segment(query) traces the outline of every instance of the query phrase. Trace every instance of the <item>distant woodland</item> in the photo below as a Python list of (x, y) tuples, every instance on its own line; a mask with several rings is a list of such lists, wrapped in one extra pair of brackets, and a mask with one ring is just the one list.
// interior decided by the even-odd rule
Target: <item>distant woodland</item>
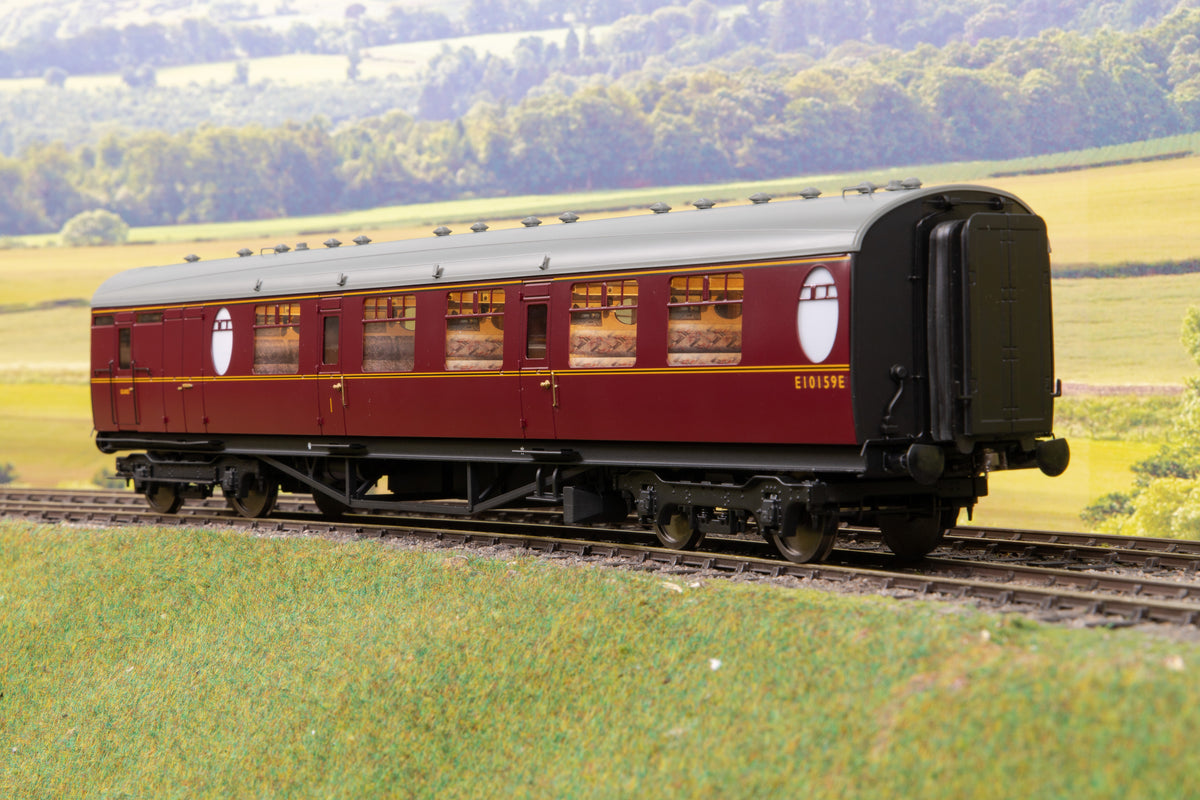
[[(1013, 8), (980, 0), (779, 0), (731, 5), (695, 0), (684, 6), (651, 0), (471, 0), (461, 18), (397, 8), (378, 20), (349, 5), (344, 24), (317, 27), (298, 21), (284, 34), (243, 21), (195, 20), (173, 27), (153, 25), (90, 29), (74, 36), (32, 35), (0, 48), (0, 77), (40, 77), (40, 88), (0, 93), (0, 235), (56, 231), (80, 211), (104, 208), (136, 226), (291, 216), (458, 197), (774, 177), (942, 160), (1008, 158), (1136, 141), (1200, 129), (1200, 9), (1161, 0), (1027, 0)], [(155, 70), (172, 65), (258, 58), (286, 53), (341, 54), (346, 73), (301, 89), (249, 82), (241, 69), (228, 84), (159, 88)], [(358, 78), (356, 66), (368, 48), (403, 41), (448, 39), (470, 33), (569, 28), (564, 46), (524, 37), (510, 59), (447, 44), (416, 80)], [(121, 88), (86, 91), (66, 89), (68, 76), (119, 72)]]

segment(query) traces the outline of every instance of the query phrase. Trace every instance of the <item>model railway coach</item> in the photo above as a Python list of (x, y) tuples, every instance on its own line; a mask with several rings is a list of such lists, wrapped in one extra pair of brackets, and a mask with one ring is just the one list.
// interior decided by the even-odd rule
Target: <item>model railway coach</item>
[(828, 553), (841, 521), (880, 526), (891, 549), (905, 556), (923, 555), (985, 493), (989, 471), (1034, 467), (1061, 474), (1069, 459), (1066, 441), (1052, 436), (1053, 370), (1048, 242), (1044, 222), (1012, 194), (967, 184), (927, 188), (909, 181), (885, 191), (868, 183), (825, 198), (810, 190), (801, 199), (672, 212), (662, 204), (640, 216), (539, 226), (531, 217), (524, 228), (452, 234), (443, 227), (428, 239), (321, 249), (282, 246), (225, 260), (130, 270), (105, 282), (93, 297), (91, 386), (97, 447), (106, 452), (133, 451), (117, 459), (117, 471), (162, 512), (220, 489), (241, 515), (267, 515), (279, 491), (310, 493), (323, 513), (430, 510), (466, 514), (508, 506), (560, 505), (568, 523), (615, 522), (634, 514), (672, 548), (694, 548), (709, 532), (759, 531), (791, 561), (819, 560)]

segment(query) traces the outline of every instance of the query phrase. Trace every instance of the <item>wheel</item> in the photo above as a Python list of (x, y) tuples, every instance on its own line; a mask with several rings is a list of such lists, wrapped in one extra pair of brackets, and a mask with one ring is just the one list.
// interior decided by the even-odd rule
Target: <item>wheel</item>
[(923, 558), (936, 548), (943, 541), (946, 529), (946, 521), (957, 519), (957, 510), (952, 517), (945, 512), (934, 514), (919, 514), (907, 517), (881, 517), (878, 522), (884, 542), (893, 553), (903, 559), (910, 560)]
[(690, 513), (681, 513), (682, 509), (676, 506), (668, 506), (663, 508), (654, 527), (657, 537), (662, 545), (668, 548), (678, 550), (690, 550), (698, 548), (704, 538), (705, 534), (697, 528), (693, 527)]
[(160, 514), (175, 514), (183, 504), (183, 499), (174, 485), (168, 484), (155, 484), (147, 489), (145, 495), (147, 502), (151, 509)]
[(339, 519), (349, 511), (349, 507), (345, 504), (324, 493), (317, 491), (312, 491), (312, 497), (314, 502), (323, 517), (330, 519)]
[(256, 486), (250, 489), (244, 498), (238, 498), (233, 494), (226, 491), (225, 495), (228, 505), (240, 515), (249, 518), (260, 518), (269, 515), (275, 504), (278, 491), (278, 484), (269, 480), (263, 487)]
[(829, 554), (833, 548), (837, 532), (837, 517), (832, 515), (813, 517), (801, 506), (797, 504), (789, 507), (785, 512), (783, 522), (778, 532), (771, 533), (769, 538), (781, 555), (786, 559), (794, 563), (807, 563), (823, 561)]

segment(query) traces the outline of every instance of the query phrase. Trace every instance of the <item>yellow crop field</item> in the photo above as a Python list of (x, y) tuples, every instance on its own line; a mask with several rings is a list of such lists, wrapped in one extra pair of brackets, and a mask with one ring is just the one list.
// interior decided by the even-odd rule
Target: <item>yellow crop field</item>
[(1155, 262), (1200, 257), (1200, 156), (1043, 175), (995, 179), (984, 181), (1017, 194), (1046, 219), (1051, 236), (1054, 263), (1060, 265), (1090, 263)]

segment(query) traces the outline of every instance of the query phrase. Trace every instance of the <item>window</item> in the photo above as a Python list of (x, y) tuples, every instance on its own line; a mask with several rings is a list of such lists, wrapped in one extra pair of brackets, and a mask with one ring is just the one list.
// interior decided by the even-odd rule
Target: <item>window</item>
[(98, 327), (103, 326), (110, 326), (115, 324), (115, 317), (110, 314), (104, 314), (100, 315), (96, 315), (93, 321), (93, 325)]
[(526, 341), (525, 357), (530, 360), (542, 360), (547, 358), (548, 307), (546, 303), (538, 303), (527, 306)]
[(161, 323), (163, 320), (163, 314), (160, 312), (145, 312), (136, 314), (136, 323), (141, 324), (150, 324)]
[(367, 297), (364, 302), (363, 337), (363, 372), (393, 372), (412, 371), (414, 367), (416, 314), (415, 295), (399, 295), (388, 297)]
[(323, 318), (322, 355), (322, 364), (329, 365), (335, 365), (339, 363), (339, 351), (340, 317), (335, 315), (330, 315)]
[(118, 367), (121, 369), (129, 369), (132, 365), (132, 352), (131, 341), (132, 329), (128, 327), (123, 327), (118, 329)]
[(255, 305), (253, 373), (266, 375), (281, 374), (296, 374), (299, 370), (299, 340), (300, 306), (294, 303)]
[(501, 370), (503, 363), (504, 289), (481, 289), (475, 290), (448, 292), (447, 296), (445, 360), (447, 370), (458, 371)]
[(741, 273), (708, 274), (672, 277), (670, 281), (670, 299), (668, 305), (668, 350), (667, 361), (669, 365), (732, 365), (740, 362), (742, 347), (742, 319), (743, 277)]
[(637, 282), (633, 280), (611, 280), (575, 284), (572, 288), (570, 321), (569, 366), (583, 368), (615, 368), (634, 366), (636, 359)]

